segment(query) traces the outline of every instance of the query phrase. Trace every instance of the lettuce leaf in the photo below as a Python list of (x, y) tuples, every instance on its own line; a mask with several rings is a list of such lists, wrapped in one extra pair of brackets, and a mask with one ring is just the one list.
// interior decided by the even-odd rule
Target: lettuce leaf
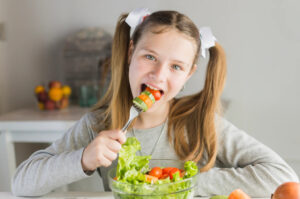
[(184, 179), (187, 178), (189, 178), (197, 174), (198, 172), (198, 166), (197, 168), (196, 162), (192, 161), (186, 161), (184, 165), (185, 175), (184, 174)]
[(148, 170), (149, 172), (149, 161), (151, 158), (151, 156), (138, 156), (137, 157), (136, 152), (141, 149), (141, 147), (139, 142), (135, 137), (131, 137), (126, 140), (126, 141), (122, 146), (122, 147), (119, 153), (119, 157), (118, 161), (117, 170), (116, 177), (117, 175), (118, 180), (125, 182), (133, 183), (135, 184), (139, 181), (144, 182), (146, 178), (143, 178), (143, 174), (145, 174)]

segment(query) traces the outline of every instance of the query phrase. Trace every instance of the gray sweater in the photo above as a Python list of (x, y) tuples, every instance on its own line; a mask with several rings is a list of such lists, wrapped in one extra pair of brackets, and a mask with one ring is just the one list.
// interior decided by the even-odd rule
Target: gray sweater
[[(293, 170), (282, 158), (269, 148), (237, 128), (223, 118), (217, 118), (218, 146), (218, 152), (215, 164), (213, 168), (206, 172), (201, 173), (198, 178), (198, 184), (195, 191), (196, 195), (203, 196), (208, 196), (216, 194), (222, 194), (227, 195), (236, 188), (240, 188), (253, 197), (269, 197), (274, 191), (279, 184), (288, 181), (298, 181), (298, 177)], [(104, 129), (102, 111), (88, 113), (81, 118), (76, 124), (67, 131), (61, 139), (55, 141), (46, 149), (37, 151), (30, 156), (27, 160), (20, 164), (16, 171), (12, 181), (12, 193), (17, 196), (38, 196), (46, 194), (54, 189), (79, 180), (91, 177), (83, 171), (81, 164), (81, 159), (84, 148), (89, 144), (100, 131)], [(142, 147), (141, 154), (146, 155), (153, 151), (152, 159), (179, 159), (169, 141), (168, 143), (166, 128), (155, 148), (153, 147), (161, 132), (162, 126), (158, 126), (150, 129), (140, 130), (136, 130), (134, 134), (140, 142)], [(107, 175), (109, 169), (117, 165), (116, 159), (109, 168), (102, 167), (98, 168), (99, 178), (103, 180), (104, 190), (109, 191)], [(205, 157), (198, 163), (200, 167), (206, 162)], [(133, 132), (129, 131), (127, 137), (133, 136)]]

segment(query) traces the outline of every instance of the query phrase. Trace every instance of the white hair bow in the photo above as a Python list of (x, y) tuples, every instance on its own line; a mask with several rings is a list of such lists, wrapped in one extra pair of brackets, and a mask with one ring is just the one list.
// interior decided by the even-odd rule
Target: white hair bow
[(131, 28), (132, 32), (134, 32), (135, 28), (141, 23), (142, 23), (145, 18), (146, 17), (151, 14), (150, 10), (147, 8), (139, 8), (137, 9), (136, 9), (130, 12), (125, 21)]
[(206, 58), (206, 53), (205, 51), (211, 47), (215, 46), (215, 43), (216, 39), (214, 35), (213, 35), (211, 30), (210, 27), (203, 27), (199, 29), (200, 33), (201, 47), (201, 53), (202, 57)]

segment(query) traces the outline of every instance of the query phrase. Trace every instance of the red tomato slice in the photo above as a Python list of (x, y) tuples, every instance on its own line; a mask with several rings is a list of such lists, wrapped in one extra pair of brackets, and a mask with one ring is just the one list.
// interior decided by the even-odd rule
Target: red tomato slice
[(179, 169), (178, 168), (174, 168), (170, 170), (169, 173), (170, 179), (173, 179), (173, 174), (176, 174), (174, 173), (179, 172), (180, 177), (181, 175), (181, 173)]
[(165, 179), (169, 177), (169, 174), (165, 173), (164, 174), (163, 173), (159, 179)]
[(151, 92), (154, 97), (157, 102), (161, 97), (161, 92), (157, 90), (154, 90), (148, 87), (145, 89), (150, 92), (150, 94)]
[(169, 174), (170, 171), (174, 168), (176, 167), (167, 167), (162, 169), (163, 174)]
[(156, 167), (152, 168), (152, 169), (149, 173), (149, 175), (154, 176), (158, 178), (160, 178), (162, 175), (162, 169), (159, 167)]

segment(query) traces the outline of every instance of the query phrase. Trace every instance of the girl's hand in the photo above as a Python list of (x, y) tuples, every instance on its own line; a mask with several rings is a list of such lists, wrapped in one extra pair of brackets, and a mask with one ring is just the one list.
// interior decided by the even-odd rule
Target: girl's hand
[(126, 140), (126, 138), (125, 133), (120, 130), (107, 130), (109, 131), (104, 131), (100, 132), (96, 138), (86, 147), (83, 153), (81, 161), (82, 167), (84, 171), (93, 171), (99, 167), (102, 166), (107, 167), (111, 165), (112, 161), (116, 159), (117, 155), (121, 148), (121, 146)]

